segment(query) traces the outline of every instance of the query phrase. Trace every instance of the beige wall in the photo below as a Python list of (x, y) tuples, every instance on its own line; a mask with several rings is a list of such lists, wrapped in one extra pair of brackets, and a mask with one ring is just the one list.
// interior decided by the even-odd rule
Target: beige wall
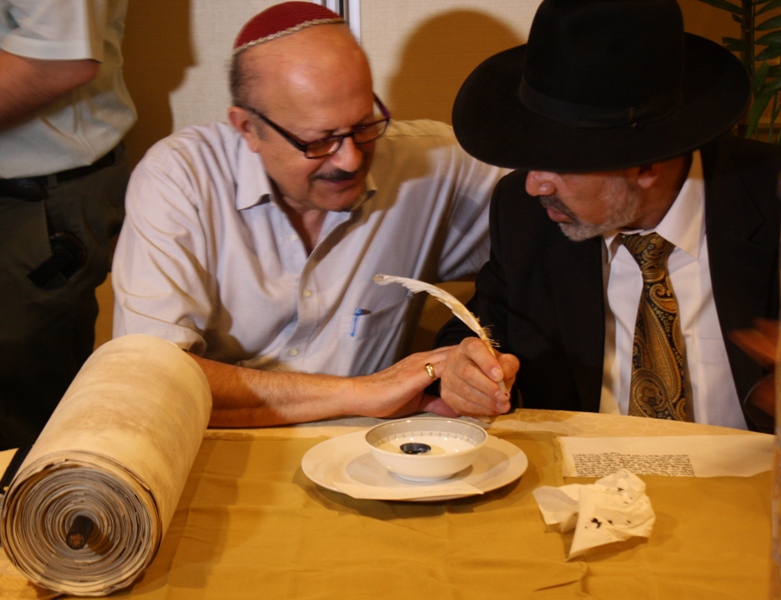
[[(501, 50), (524, 42), (539, 0), (475, 0), (471, 2), (448, 0), (361, 0), (361, 39), (372, 64), (376, 90), (397, 118), (432, 118), (449, 122), (453, 99), (462, 81), (481, 60)], [(139, 111), (139, 122), (126, 138), (131, 158), (135, 162), (153, 142), (189, 124), (224, 120), (229, 101), (226, 72), (233, 40), (244, 22), (274, 2), (266, 0), (134, 0), (129, 5), (124, 46), (126, 79)], [(687, 30), (717, 41), (724, 35), (737, 36), (737, 26), (726, 13), (694, 0), (680, 0)]]
[[(445, 0), (361, 0), (361, 40), (372, 64), (376, 91), (398, 119), (431, 118), (449, 122), (452, 103), (462, 81), (479, 62), (498, 51), (523, 43), (540, 0), (475, 0), (468, 2)], [(139, 122), (125, 139), (133, 165), (152, 143), (185, 125), (224, 120), (229, 101), (226, 73), (233, 41), (244, 22), (276, 0), (133, 0), (129, 4), (124, 45), (126, 81), (138, 108)], [(722, 35), (737, 36), (737, 26), (726, 13), (694, 0), (680, 0), (687, 30), (720, 42)], [(419, 348), (429, 348), (435, 331), (449, 314), (434, 302), (427, 305), (419, 336)], [(109, 280), (98, 292), (101, 309), (96, 339), (98, 345), (110, 339), (112, 300)], [(453, 288), (466, 295), (469, 290)]]

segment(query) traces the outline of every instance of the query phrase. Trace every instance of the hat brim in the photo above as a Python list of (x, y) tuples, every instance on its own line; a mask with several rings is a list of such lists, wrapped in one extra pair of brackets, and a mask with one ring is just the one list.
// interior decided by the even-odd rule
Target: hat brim
[(739, 60), (718, 44), (691, 34), (685, 34), (684, 88), (679, 108), (668, 116), (639, 126), (603, 127), (579, 127), (559, 122), (530, 111), (520, 100), (519, 89), (526, 46), (522, 45), (494, 55), (478, 66), (462, 85), (454, 104), (453, 125), (458, 141), (469, 154), (487, 163), (507, 168), (569, 172), (599, 171), (623, 168), (664, 160), (693, 150), (717, 137), (735, 124), (747, 107), (750, 90), (748, 76)]

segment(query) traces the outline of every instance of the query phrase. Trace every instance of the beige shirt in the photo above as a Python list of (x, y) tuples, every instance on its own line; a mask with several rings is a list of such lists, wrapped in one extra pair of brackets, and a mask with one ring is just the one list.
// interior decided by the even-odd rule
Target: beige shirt
[(368, 374), (391, 365), (405, 352), (423, 297), (413, 296), (400, 285), (379, 286), (371, 280), (378, 272), (437, 282), (474, 275), (488, 258), (488, 206), (493, 187), (506, 171), (480, 163), (460, 149), (449, 126), (431, 121), (394, 122), (378, 143), (363, 197), (351, 211), (328, 213), (318, 242), (310, 254), (276, 200), (259, 156), (252, 152), (233, 128), (225, 124), (188, 128), (154, 145), (133, 173), (127, 194), (127, 216), (116, 251), (112, 278), (115, 294), (114, 336), (142, 332), (162, 337), (212, 360), (264, 369), (349, 375)]

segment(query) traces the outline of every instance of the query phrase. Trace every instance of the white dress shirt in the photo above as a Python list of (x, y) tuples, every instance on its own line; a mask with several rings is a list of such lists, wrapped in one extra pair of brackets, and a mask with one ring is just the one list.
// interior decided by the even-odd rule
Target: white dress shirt
[[(695, 151), (688, 177), (673, 204), (659, 225), (653, 230), (676, 246), (668, 260), (669, 273), (679, 309), (679, 317), (685, 344), (685, 381), (687, 397), (687, 417), (697, 422), (743, 429), (747, 428), (736, 391), (715, 306), (710, 275), (704, 216), (705, 193), (700, 152)], [(605, 236), (606, 326), (605, 357), (600, 412), (627, 415), (632, 366), (631, 360), (636, 319), (642, 288), (642, 276), (638, 265), (624, 245), (613, 235)]]
[(412, 295), (400, 285), (379, 286), (371, 280), (378, 273), (422, 279), (431, 282), (456, 279), (476, 273), (488, 256), (488, 207), (493, 187), (506, 171), (477, 162), (460, 149), (449, 126), (431, 121), (395, 122), (378, 142), (364, 196), (351, 211), (328, 213), (318, 242), (310, 255), (283, 210), (278, 205), (260, 159), (228, 124), (188, 128), (156, 144), (133, 172), (127, 195), (127, 216), (116, 251), (112, 277), (115, 293), (114, 335), (145, 333), (160, 336), (209, 359), (264, 369), (351, 375), (372, 373), (395, 362), (405, 350), (414, 329), (423, 298)]

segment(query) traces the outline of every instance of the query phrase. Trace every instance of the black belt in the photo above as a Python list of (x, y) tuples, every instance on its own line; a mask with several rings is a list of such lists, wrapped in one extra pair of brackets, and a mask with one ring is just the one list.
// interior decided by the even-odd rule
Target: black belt
[(117, 147), (91, 165), (73, 168), (49, 175), (36, 176), (23, 178), (0, 179), (0, 196), (29, 201), (39, 201), (48, 197), (47, 187), (80, 178), (115, 164), (119, 147)]

